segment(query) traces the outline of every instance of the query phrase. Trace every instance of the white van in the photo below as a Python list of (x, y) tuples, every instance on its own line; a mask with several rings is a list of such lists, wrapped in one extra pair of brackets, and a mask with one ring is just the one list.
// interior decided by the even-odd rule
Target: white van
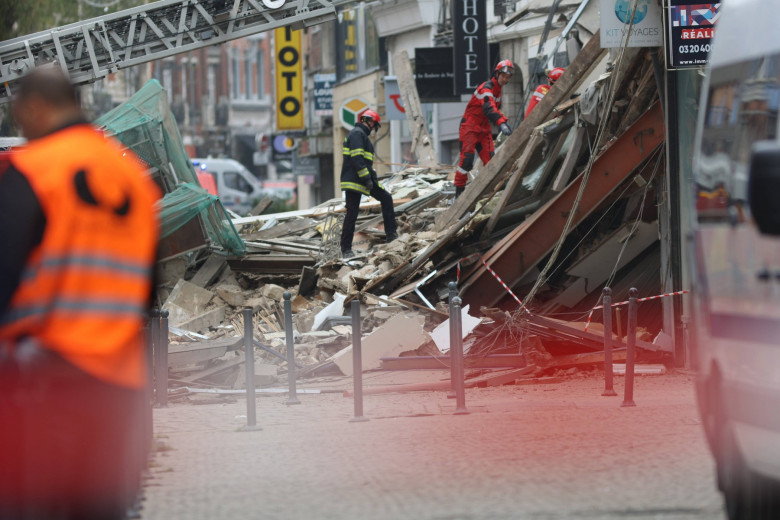
[(191, 161), (197, 173), (207, 172), (213, 175), (216, 184), (218, 196), (224, 207), (238, 214), (244, 214), (250, 211), (263, 196), (262, 189), (262, 183), (238, 161), (232, 159), (218, 158), (196, 158)]
[(702, 89), (694, 159), (696, 194), (691, 248), (694, 324), (692, 337), (698, 376), (697, 397), (707, 437), (716, 460), (718, 484), (725, 497), (729, 519), (780, 519), (780, 118), (780, 33), (773, 18), (764, 14), (776, 3), (763, 0), (729, 0), (723, 4)]

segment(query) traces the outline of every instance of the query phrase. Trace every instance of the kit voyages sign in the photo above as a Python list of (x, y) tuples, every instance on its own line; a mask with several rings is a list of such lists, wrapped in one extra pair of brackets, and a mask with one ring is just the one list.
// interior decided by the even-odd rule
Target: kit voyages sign
[(719, 15), (720, 3), (711, 3), (707, 4), (676, 0), (670, 0), (666, 15), (666, 31), (667, 64), (671, 68), (695, 67), (705, 65), (708, 61), (708, 55), (711, 49), (711, 41), (715, 31), (715, 25)]

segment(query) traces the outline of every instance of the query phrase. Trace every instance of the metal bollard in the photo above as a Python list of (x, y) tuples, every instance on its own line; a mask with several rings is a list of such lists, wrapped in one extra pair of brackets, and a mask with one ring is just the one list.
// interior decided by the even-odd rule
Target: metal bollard
[(690, 350), (690, 318), (687, 314), (680, 317), (682, 326), (682, 336), (684, 356), (684, 369), (694, 369), (692, 352)]
[(352, 345), (353, 359), (353, 383), (354, 389), (353, 393), (354, 401), (354, 417), (348, 422), (364, 422), (370, 420), (363, 416), (363, 400), (362, 377), (362, 352), (361, 335), (360, 302), (357, 300), (353, 300), (351, 304), (352, 327), (353, 347)]
[(156, 307), (149, 311), (149, 316), (147, 334), (147, 364), (149, 401), (152, 405), (156, 402), (155, 391), (156, 385), (155, 381), (156, 377), (156, 365), (157, 361), (156, 357), (157, 353), (157, 349), (156, 344), (159, 339), (159, 311)]
[(263, 429), (256, 425), (255, 381), (254, 362), (253, 320), (252, 315), (253, 311), (251, 307), (246, 307), (242, 310), (244, 325), (244, 338), (245, 354), (246, 376), (247, 424), (243, 429), (245, 431), (255, 431)]
[(627, 351), (626, 355), (625, 384), (624, 400), (621, 407), (632, 407), (636, 405), (633, 399), (634, 368), (637, 319), (637, 288), (631, 288), (629, 292), (628, 317), (626, 344)]
[(460, 297), (456, 296), (453, 300), (452, 311), (450, 319), (454, 321), (453, 329), (454, 337), (451, 338), (451, 353), (453, 359), (452, 363), (456, 366), (455, 382), (456, 406), (455, 415), (465, 415), (470, 413), (466, 410), (465, 401), (464, 370), (461, 315), (461, 307), (462, 301)]
[(158, 407), (166, 407), (168, 399), (168, 319), (169, 313), (166, 309), (160, 312), (161, 316), (158, 333), (159, 340), (157, 344), (156, 375), (156, 402)]
[(449, 306), (450, 324), (449, 322), (450, 352), (451, 384), (451, 388), (447, 396), (449, 398), (455, 398), (456, 396), (455, 388), (456, 368), (453, 359), (453, 339), (455, 335), (453, 329), (454, 323), (451, 318), (453, 314), (453, 300), (457, 295), (457, 282), (449, 282), (448, 286), (449, 290), (449, 299), (448, 297)]
[(613, 386), (613, 370), (612, 347), (612, 320), (611, 297), (611, 289), (606, 286), (603, 290), (603, 316), (604, 338), (604, 359), (605, 381), (605, 389), (601, 396), (616, 396)]
[(290, 405), (301, 404), (301, 401), (297, 398), (296, 381), (296, 372), (294, 344), (292, 317), (291, 302), (291, 293), (286, 291), (283, 295), (284, 301), (284, 314), (287, 354), (288, 376), (288, 398), (285, 404)]

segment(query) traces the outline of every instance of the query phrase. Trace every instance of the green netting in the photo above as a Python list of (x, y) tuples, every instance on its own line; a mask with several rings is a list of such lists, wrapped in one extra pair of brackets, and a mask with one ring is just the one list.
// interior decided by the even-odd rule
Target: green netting
[(218, 200), (216, 196), (191, 183), (183, 183), (173, 191), (165, 194), (163, 198), (159, 200), (157, 205), (161, 220), (161, 239), (169, 236)]
[(130, 99), (99, 118), (95, 123), (130, 148), (149, 165), (159, 171), (166, 195), (161, 203), (163, 236), (167, 236), (191, 219), (199, 215), (212, 244), (218, 244), (231, 254), (239, 255), (246, 253), (246, 246), (238, 234), (220, 201), (212, 195), (210, 201), (204, 198), (195, 172), (187, 155), (178, 129), (167, 102), (167, 95), (157, 80), (151, 80)]

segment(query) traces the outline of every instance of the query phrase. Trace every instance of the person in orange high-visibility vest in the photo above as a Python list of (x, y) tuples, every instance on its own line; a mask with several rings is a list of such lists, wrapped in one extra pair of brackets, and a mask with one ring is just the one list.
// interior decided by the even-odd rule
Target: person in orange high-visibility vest
[(117, 141), (106, 137), (83, 118), (74, 88), (59, 67), (37, 67), (20, 80), (11, 111), (29, 143), (10, 154), (10, 162), (0, 175), (0, 396), (0, 517), (76, 519), (123, 518), (139, 487), (150, 441), (142, 428), (148, 409), (145, 341), (141, 329), (152, 291), (152, 272), (156, 256), (159, 222), (154, 206), (161, 194), (138, 158)]

